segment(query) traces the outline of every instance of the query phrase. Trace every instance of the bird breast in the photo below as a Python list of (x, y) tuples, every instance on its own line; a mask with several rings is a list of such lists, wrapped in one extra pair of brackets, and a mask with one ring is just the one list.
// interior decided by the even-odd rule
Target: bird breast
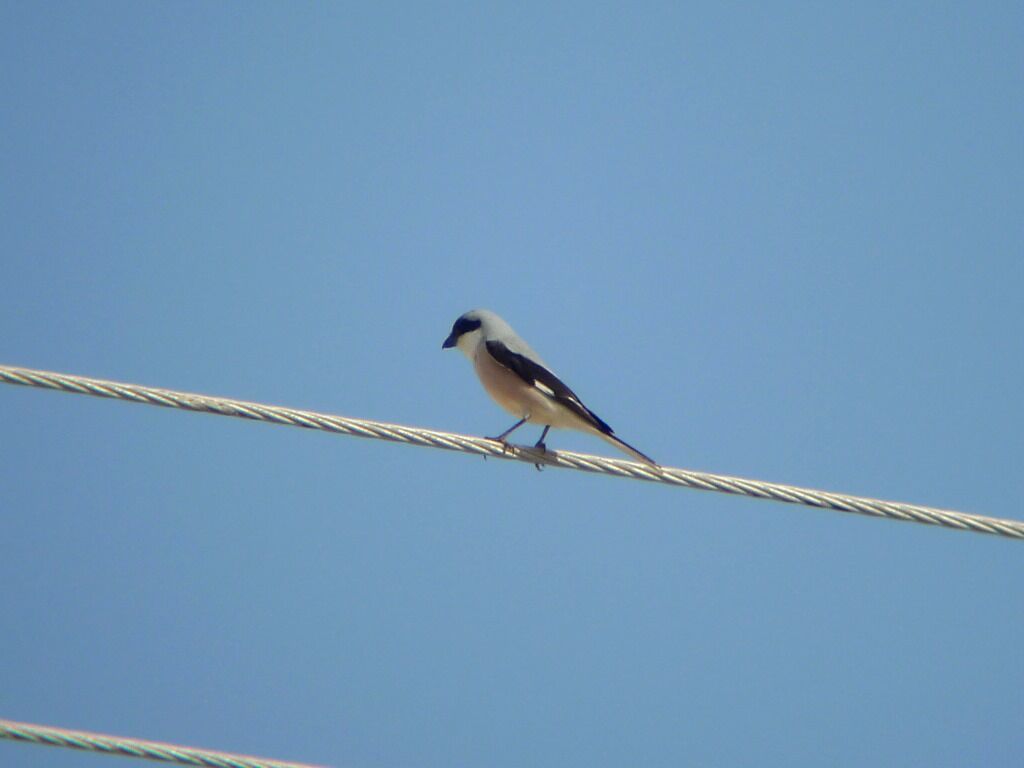
[(525, 382), (517, 375), (500, 364), (488, 353), (484, 344), (479, 344), (473, 358), (474, 368), (483, 386), (490, 396), (505, 410), (517, 417), (526, 418), (529, 422), (567, 428), (586, 429), (580, 420), (533, 386)]

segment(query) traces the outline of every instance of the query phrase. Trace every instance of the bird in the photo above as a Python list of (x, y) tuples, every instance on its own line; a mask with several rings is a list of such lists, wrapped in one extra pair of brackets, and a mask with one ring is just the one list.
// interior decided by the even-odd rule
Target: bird
[(610, 426), (585, 405), (575, 393), (555, 375), (539, 356), (500, 316), (486, 309), (476, 309), (463, 313), (455, 322), (441, 349), (458, 348), (471, 362), (485, 390), (498, 405), (520, 420), (493, 439), (507, 445), (506, 437), (525, 423), (543, 425), (543, 432), (534, 447), (546, 452), (545, 438), (552, 427), (574, 429), (598, 436), (636, 460), (654, 467), (659, 466), (654, 460), (616, 436)]

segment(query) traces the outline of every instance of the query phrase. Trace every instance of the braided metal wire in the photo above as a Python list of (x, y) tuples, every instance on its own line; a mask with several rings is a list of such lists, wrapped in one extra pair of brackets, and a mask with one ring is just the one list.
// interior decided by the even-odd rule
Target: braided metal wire
[(996, 518), (923, 506), (828, 492), (769, 482), (669, 467), (655, 467), (631, 461), (565, 451), (541, 451), (527, 446), (509, 446), (490, 439), (223, 398), (23, 368), (0, 366), (0, 382), (84, 394), (326, 431), (361, 437), (385, 440), (628, 478), (852, 513), (915, 522), (1024, 540), (1024, 521)]
[(26, 743), (75, 749), (191, 766), (201, 766), (209, 768), (315, 768), (308, 764), (285, 762), (165, 743), (58, 728), (0, 719), (0, 738)]

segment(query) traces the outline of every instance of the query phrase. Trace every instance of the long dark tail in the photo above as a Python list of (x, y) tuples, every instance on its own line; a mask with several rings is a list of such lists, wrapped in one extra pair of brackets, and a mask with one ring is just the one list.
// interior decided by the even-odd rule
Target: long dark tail
[(639, 461), (655, 467), (660, 466), (653, 459), (633, 447), (613, 434), (601, 432), (600, 436), (623, 452)]

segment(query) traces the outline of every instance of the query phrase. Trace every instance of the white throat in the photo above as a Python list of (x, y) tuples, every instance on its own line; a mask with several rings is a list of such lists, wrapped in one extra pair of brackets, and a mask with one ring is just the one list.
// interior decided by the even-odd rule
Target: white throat
[(479, 345), (483, 340), (483, 335), (481, 329), (478, 329), (461, 335), (456, 342), (457, 347), (468, 359), (473, 360)]

